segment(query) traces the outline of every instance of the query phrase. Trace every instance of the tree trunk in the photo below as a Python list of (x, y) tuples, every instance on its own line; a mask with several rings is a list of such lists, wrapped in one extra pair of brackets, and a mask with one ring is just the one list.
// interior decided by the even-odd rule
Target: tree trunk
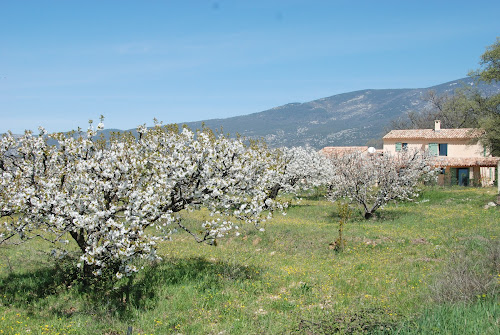
[[(71, 231), (69, 232), (70, 234), (77, 244), (83, 255), (85, 253), (86, 243), (85, 239), (84, 230), (80, 228), (79, 232)], [(84, 261), (83, 264), (83, 282), (85, 287), (88, 287), (90, 283), (89, 279), (93, 276), (93, 270), (92, 266), (88, 264)]]
[(371, 212), (365, 212), (364, 218), (367, 220), (371, 218), (373, 215), (373, 213)]
[(280, 189), (281, 189), (281, 185), (278, 183), (271, 187), (269, 191), (268, 198), (273, 200), (276, 199), (276, 198), (278, 194)]
[(91, 283), (90, 279), (91, 279), (93, 275), (92, 270), (92, 266), (88, 264), (85, 262), (83, 262), (83, 276), (82, 280), (84, 287), (85, 292), (90, 287)]
[(72, 237), (75, 241), (82, 252), (83, 253), (85, 253), (86, 245), (86, 243), (83, 229), (80, 229), (79, 232), (71, 231), (69, 232)]

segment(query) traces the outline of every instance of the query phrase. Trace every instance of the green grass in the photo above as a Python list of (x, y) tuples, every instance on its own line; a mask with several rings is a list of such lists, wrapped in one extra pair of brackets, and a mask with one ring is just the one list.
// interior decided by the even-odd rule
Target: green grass
[[(437, 284), (449, 270), (452, 256), (461, 250), (483, 250), (500, 236), (500, 207), (484, 209), (484, 205), (496, 198), (494, 188), (432, 188), (425, 191), (415, 202), (392, 204), (377, 212), (373, 220), (365, 221), (360, 212), (355, 211), (343, 230), (347, 243), (345, 252), (337, 253), (329, 246), (337, 237), (339, 216), (335, 205), (315, 196), (293, 203), (286, 216), (278, 215), (265, 226), (265, 233), (246, 227), (240, 236), (221, 239), (216, 247), (196, 244), (186, 233), (174, 235), (173, 241), (161, 244), (158, 251), (164, 260), (144, 267), (127, 294), (125, 279), (112, 288), (101, 287), (100, 291), (85, 291), (76, 273), (67, 265), (55, 268), (47, 253), (50, 247), (41, 242), (0, 246), (0, 334), (125, 334), (129, 325), (135, 334), (285, 334), (384, 333), (415, 334), (419, 333), (464, 334), (475, 333), (494, 334), (500, 318), (500, 308), (497, 291), (492, 289), (467, 302), (439, 302), (435, 300)], [(195, 226), (206, 213), (187, 213), (184, 220)], [(486, 257), (486, 252), (468, 253), (469, 257)]]
[(500, 327), (500, 306), (497, 300), (491, 298), (486, 300), (480, 300), (471, 304), (447, 304), (425, 309), (418, 317), (401, 325), (396, 331), (400, 334), (480, 334), (491, 335), (498, 334)]

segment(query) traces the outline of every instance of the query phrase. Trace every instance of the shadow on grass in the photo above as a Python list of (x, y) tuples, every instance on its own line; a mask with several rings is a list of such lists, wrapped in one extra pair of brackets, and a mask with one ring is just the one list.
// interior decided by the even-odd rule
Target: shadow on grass
[(287, 207), (288, 209), (288, 210), (296, 208), (312, 207), (316, 205), (312, 204), (311, 204), (296, 202), (292, 202), (294, 203), (289, 203)]
[(305, 191), (304, 191), (299, 194), (299, 197), (306, 200), (310, 200), (314, 201), (321, 200), (325, 200), (325, 198), (328, 192), (326, 187), (315, 187), (309, 190)]
[[(221, 290), (227, 281), (236, 281), (253, 280), (259, 277), (260, 270), (243, 265), (217, 261), (212, 262), (201, 257), (184, 259), (168, 259), (148, 266), (133, 279), (123, 279), (117, 282), (104, 283), (101, 278), (92, 278), (89, 285), (84, 288), (79, 272), (74, 268), (51, 267), (30, 272), (12, 273), (5, 277), (0, 277), (0, 302), (4, 305), (11, 305), (21, 308), (27, 308), (34, 303), (41, 302), (45, 299), (52, 297), (58, 300), (63, 300), (62, 295), (71, 294), (76, 301), (83, 302), (86, 309), (94, 314), (114, 314), (120, 317), (128, 317), (132, 309), (146, 309), (153, 308), (160, 297), (158, 293), (164, 288), (180, 285), (187, 286), (193, 286), (200, 291), (210, 290), (215, 291)], [(62, 316), (69, 316), (64, 310), (65, 306), (59, 310), (54, 308), (53, 313)]]
[(313, 194), (309, 195), (301, 195), (300, 198), (304, 200), (313, 201), (319, 201), (326, 200), (326, 196), (322, 194), (317, 194), (319, 195)]
[(29, 305), (33, 302), (44, 298), (51, 295), (57, 294), (65, 284), (69, 285), (56, 268), (49, 268), (45, 269), (40, 269), (32, 272), (12, 273), (5, 277), (0, 279), (0, 299), (4, 305), (9, 304), (20, 306)]
[(164, 287), (182, 285), (195, 285), (197, 290), (202, 291), (217, 291), (222, 289), (227, 281), (231, 281), (254, 280), (259, 277), (261, 270), (251, 267), (218, 261), (213, 262), (201, 257), (184, 259), (168, 259), (147, 268), (141, 276), (141, 278), (136, 280), (130, 291), (131, 303), (138, 308), (147, 308), (150, 303), (158, 298), (157, 293), (159, 287)]
[(412, 211), (407, 208), (400, 207), (394, 208), (395, 207), (391, 208), (387, 208), (381, 209), (375, 212), (373, 217), (371, 219), (375, 220), (386, 221), (394, 221), (404, 217), (408, 217), (408, 215), (412, 214)]
[[(367, 223), (375, 221), (395, 221), (401, 218), (406, 217), (412, 213), (412, 211), (406, 208), (401, 207), (395, 208), (387, 208), (379, 209), (375, 212), (371, 218), (367, 219), (364, 218), (365, 212), (359, 207), (357, 206), (352, 208), (352, 213), (350, 216), (349, 223)], [(328, 217), (333, 223), (337, 223), (341, 218), (337, 210), (331, 212)]]

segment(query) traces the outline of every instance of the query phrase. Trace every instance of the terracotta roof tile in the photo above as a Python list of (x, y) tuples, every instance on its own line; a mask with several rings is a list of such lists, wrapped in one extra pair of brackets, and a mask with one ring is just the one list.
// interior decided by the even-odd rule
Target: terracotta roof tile
[(500, 161), (500, 157), (481, 157), (467, 158), (447, 157), (439, 156), (434, 159), (434, 165), (438, 167), (469, 167), (473, 166), (488, 167), (496, 167), (499, 161)]
[(459, 128), (457, 129), (443, 129), (436, 131), (432, 129), (416, 129), (396, 130), (392, 130), (382, 138), (384, 139), (471, 139), (479, 136), (483, 133), (481, 130), (473, 128)]

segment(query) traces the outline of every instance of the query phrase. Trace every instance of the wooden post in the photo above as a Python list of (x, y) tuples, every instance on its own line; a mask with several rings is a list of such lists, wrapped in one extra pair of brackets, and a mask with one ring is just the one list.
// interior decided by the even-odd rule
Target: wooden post
[(498, 190), (497, 197), (497, 204), (500, 205), (500, 159), (497, 164), (496, 170), (497, 174), (497, 178), (496, 178)]

